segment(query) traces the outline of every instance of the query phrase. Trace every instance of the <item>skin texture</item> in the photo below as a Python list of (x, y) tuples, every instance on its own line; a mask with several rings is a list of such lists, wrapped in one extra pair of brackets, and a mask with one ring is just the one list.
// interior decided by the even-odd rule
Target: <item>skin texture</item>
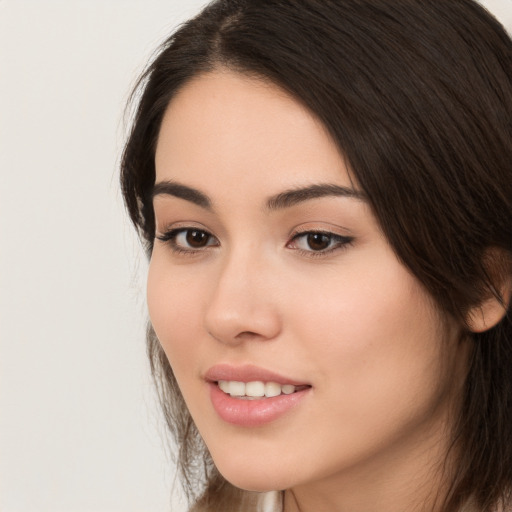
[[(358, 190), (341, 155), (321, 124), (300, 104), (272, 84), (221, 69), (190, 81), (170, 103), (162, 124), (156, 151), (156, 182), (174, 181), (199, 190), (211, 200), (211, 209), (168, 194), (157, 194), (154, 201), (158, 237), (173, 229), (197, 229), (209, 234), (207, 245), (194, 250), (187, 243), (185, 231), (170, 241), (155, 240), (148, 276), (148, 304), (151, 321), (172, 366), (191, 414), (221, 473), (236, 486), (254, 491), (286, 489), (285, 511), (412, 511), (431, 503), (440, 484), (439, 466), (446, 456), (450, 422), (466, 367), (466, 348), (457, 326), (438, 312), (421, 285), (396, 258), (365, 199), (327, 195), (270, 211), (266, 204), (269, 197), (292, 189), (327, 183)], [(250, 428), (225, 423), (214, 411), (204, 373), (215, 364), (253, 364), (312, 386), (300, 404), (269, 424)], [(334, 233), (326, 250), (313, 250), (302, 233), (314, 231)], [(350, 237), (350, 243), (340, 244), (336, 236)]]

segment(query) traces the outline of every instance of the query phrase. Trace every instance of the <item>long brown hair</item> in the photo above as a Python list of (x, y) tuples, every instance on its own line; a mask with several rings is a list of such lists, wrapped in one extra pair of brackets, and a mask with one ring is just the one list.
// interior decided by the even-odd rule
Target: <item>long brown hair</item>
[[(155, 180), (154, 153), (163, 114), (174, 95), (193, 77), (221, 66), (262, 77), (280, 86), (316, 114), (330, 132), (371, 205), (380, 225), (398, 257), (426, 288), (441, 309), (466, 326), (467, 311), (493, 294), (509, 309), (499, 324), (484, 333), (473, 333), (466, 327), (466, 335), (472, 340), (473, 350), (461, 411), (453, 432), (453, 446), (462, 447), (443, 510), (455, 511), (470, 497), (483, 512), (508, 502), (512, 482), (512, 316), (507, 297), (498, 295), (499, 281), (510, 277), (512, 246), (512, 42), (501, 25), (473, 0), (216, 0), (180, 28), (164, 44), (139, 81), (134, 97), (139, 98), (133, 124), (122, 158), (121, 185), (129, 213), (150, 255), (156, 230), (150, 192)], [(179, 448), (178, 463), (189, 497), (205, 510), (234, 510), (246, 499), (245, 510), (254, 510), (251, 495), (233, 488), (218, 474), (186, 408), (167, 360), (150, 326), (148, 333), (148, 352), (166, 420)]]

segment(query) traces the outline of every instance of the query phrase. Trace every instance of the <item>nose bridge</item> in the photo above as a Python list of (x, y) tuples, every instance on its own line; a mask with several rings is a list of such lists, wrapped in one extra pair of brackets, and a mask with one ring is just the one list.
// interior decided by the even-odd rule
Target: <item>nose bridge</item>
[(227, 343), (237, 343), (248, 337), (260, 339), (270, 339), (276, 336), (280, 329), (278, 305), (275, 301), (272, 284), (272, 277), (273, 269), (270, 261), (265, 260), (265, 255), (253, 242), (230, 250), (220, 261), (215, 285), (209, 299), (205, 316), (205, 327), (210, 334), (218, 340)]

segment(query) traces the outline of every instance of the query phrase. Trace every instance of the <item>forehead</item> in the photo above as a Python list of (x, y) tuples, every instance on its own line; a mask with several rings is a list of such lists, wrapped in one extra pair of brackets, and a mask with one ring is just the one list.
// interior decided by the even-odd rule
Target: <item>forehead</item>
[(343, 156), (323, 125), (309, 110), (279, 87), (265, 80), (225, 70), (217, 70), (197, 77), (185, 85), (170, 102), (163, 120), (158, 140), (155, 159), (157, 180), (174, 180), (185, 181), (193, 186), (204, 186), (222, 179), (225, 184), (242, 183), (257, 189), (263, 184), (280, 188), (326, 181), (349, 185), (350, 181)]

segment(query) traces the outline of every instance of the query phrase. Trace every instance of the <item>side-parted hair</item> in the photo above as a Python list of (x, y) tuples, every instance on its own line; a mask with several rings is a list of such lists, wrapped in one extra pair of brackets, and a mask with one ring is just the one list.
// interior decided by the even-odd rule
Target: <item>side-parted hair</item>
[[(458, 320), (473, 347), (459, 415), (452, 434), (454, 448), (458, 448), (456, 469), (442, 511), (453, 512), (469, 499), (483, 512), (511, 504), (512, 476), (512, 316), (509, 297), (499, 293), (500, 285), (512, 278), (512, 41), (504, 29), (485, 9), (472, 0), (216, 0), (197, 16), (180, 27), (161, 47), (139, 81), (134, 96), (138, 102), (121, 163), (121, 186), (130, 216), (150, 256), (156, 229), (151, 194), (155, 179), (155, 149), (163, 116), (174, 95), (195, 76), (222, 68), (269, 80), (303, 103), (325, 126), (345, 158), (354, 178), (369, 199), (370, 205), (396, 255), (424, 286), (442, 312)], [(187, 410), (171, 368), (151, 326), (148, 330), (148, 354), (166, 420), (179, 448), (178, 463), (185, 488), (198, 511), (257, 510), (257, 495), (235, 489), (218, 474)], [(469, 331), (466, 314), (491, 296), (501, 301), (507, 313), (494, 328), (477, 334)]]

